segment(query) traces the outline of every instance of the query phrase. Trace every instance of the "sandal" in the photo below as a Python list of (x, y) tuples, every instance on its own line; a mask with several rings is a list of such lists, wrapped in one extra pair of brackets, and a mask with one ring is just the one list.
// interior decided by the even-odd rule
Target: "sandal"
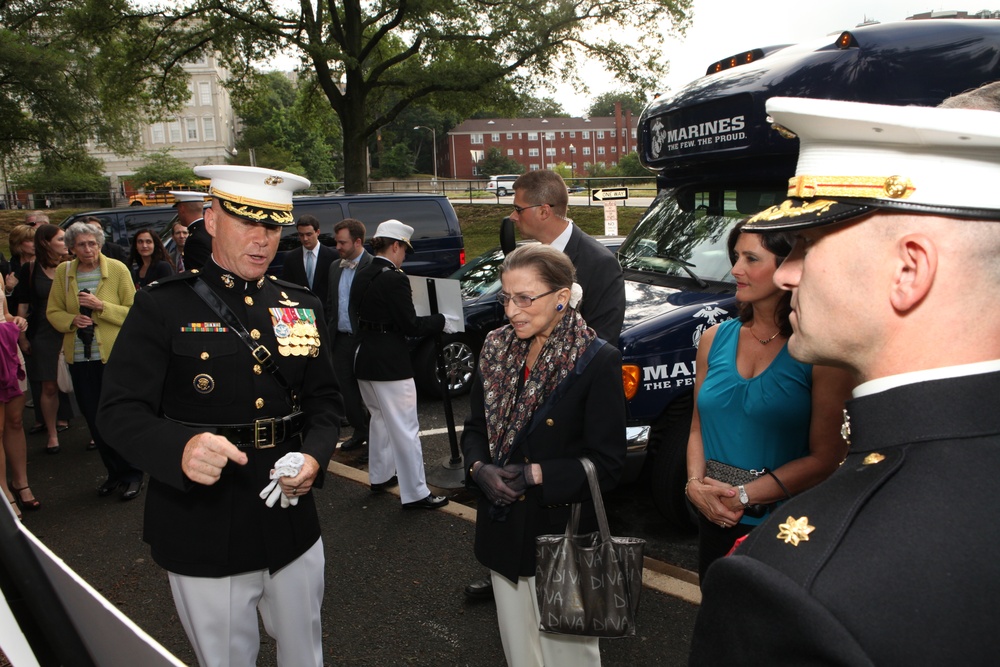
[(30, 492), (30, 486), (18, 488), (11, 485), (11, 489), (14, 493), (14, 501), (21, 510), (26, 511), (36, 511), (40, 509), (41, 503), (31, 493), (32, 497), (28, 500), (24, 500), (22, 493), (26, 490)]
[(11, 504), (13, 512), (18, 521), (22, 521), (22, 512), (17, 504), (16, 499), (13, 498), (8, 501)]

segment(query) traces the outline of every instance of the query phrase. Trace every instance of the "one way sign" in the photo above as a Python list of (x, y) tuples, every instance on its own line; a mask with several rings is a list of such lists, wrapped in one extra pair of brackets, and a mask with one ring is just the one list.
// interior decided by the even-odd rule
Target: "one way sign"
[(591, 190), (591, 197), (595, 200), (600, 201), (623, 200), (628, 199), (628, 188), (620, 188), (618, 189), (597, 189)]

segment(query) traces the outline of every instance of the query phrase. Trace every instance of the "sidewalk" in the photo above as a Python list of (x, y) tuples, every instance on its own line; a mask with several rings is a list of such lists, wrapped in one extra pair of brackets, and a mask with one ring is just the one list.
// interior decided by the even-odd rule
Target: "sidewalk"
[[(402, 511), (395, 495), (370, 496), (365, 473), (334, 463), (323, 489), (316, 491), (327, 561), (326, 592), (323, 613), (328, 665), (401, 666), (504, 665), (492, 602), (466, 602), (461, 589), (485, 571), (472, 557), (473, 525), (467, 518), (472, 511), (454, 503), (439, 511)], [(26, 525), (93, 586), (180, 659), (191, 664), (194, 658), (175, 614), (165, 573), (150, 560), (148, 548), (141, 540), (143, 497), (134, 502), (121, 502), (116, 495), (99, 499), (94, 491), (105, 475), (97, 452), (86, 452), (87, 432), (80, 418), (62, 439), (62, 454), (46, 457), (43, 438), (29, 437), (29, 479), (43, 509), (25, 516)], [(686, 658), (697, 606), (646, 587), (643, 592), (636, 638), (601, 642), (604, 665), (683, 665)], [(258, 664), (263, 667), (274, 665), (274, 644), (264, 635)], [(658, 578), (647, 570), (647, 581)]]

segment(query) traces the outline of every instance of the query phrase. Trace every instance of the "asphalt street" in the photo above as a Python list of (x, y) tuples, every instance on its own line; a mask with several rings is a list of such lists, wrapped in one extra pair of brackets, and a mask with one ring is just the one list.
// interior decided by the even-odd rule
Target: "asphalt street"
[[(327, 569), (323, 620), (327, 665), (504, 665), (493, 602), (468, 602), (462, 588), (485, 571), (472, 556), (473, 524), (468, 520), (469, 510), (454, 502), (450, 511), (403, 511), (396, 495), (371, 496), (356, 455), (338, 453), (325, 487), (316, 491), (323, 530)], [(182, 661), (193, 665), (193, 655), (175, 613), (165, 572), (153, 563), (141, 535), (144, 497), (125, 503), (115, 495), (99, 499), (95, 491), (106, 475), (97, 452), (85, 450), (89, 435), (81, 417), (75, 418), (71, 429), (61, 435), (62, 453), (46, 456), (43, 435), (28, 436), (30, 487), (42, 503), (41, 511), (26, 514), (24, 524), (83, 578)], [(640, 603), (637, 637), (601, 642), (604, 665), (684, 665), (698, 606), (647, 587)], [(275, 665), (273, 643), (263, 634), (259, 666)], [(31, 425), (30, 409), (25, 418), (26, 429)], [(425, 457), (433, 465), (438, 453)]]

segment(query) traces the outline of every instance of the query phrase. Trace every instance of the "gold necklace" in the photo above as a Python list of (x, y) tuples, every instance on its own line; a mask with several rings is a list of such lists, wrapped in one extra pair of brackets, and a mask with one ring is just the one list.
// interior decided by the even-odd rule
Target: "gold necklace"
[(753, 329), (752, 325), (750, 325), (749, 328), (752, 335), (761, 345), (766, 345), (775, 339), (780, 333), (780, 329), (773, 334), (770, 338), (764, 339), (757, 336)]

